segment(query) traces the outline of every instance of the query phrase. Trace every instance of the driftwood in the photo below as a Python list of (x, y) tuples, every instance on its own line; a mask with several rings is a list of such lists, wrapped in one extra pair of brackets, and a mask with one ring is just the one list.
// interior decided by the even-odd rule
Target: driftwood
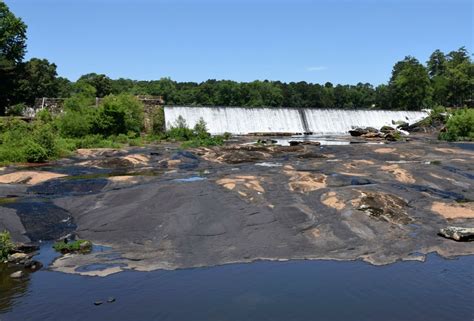
[(456, 241), (473, 241), (474, 239), (474, 228), (466, 228), (460, 227), (448, 226), (448, 227), (440, 229), (439, 233), (438, 234), (444, 237), (452, 239)]

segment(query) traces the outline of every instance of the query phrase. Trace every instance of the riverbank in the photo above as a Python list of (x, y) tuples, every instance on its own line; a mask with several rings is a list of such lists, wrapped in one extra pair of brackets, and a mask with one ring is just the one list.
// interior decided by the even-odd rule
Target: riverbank
[[(251, 137), (240, 138), (221, 147), (180, 150), (176, 144), (168, 143), (140, 148), (80, 150), (75, 156), (36, 168), (5, 168), (0, 176), (1, 212), (0, 229), (9, 229), (15, 241), (26, 242), (61, 238), (68, 234), (111, 248), (108, 252), (82, 255), (67, 255), (55, 261), (52, 270), (89, 275), (106, 275), (128, 269), (144, 271), (207, 266), (258, 260), (319, 259), (352, 260), (361, 259), (376, 265), (392, 263), (399, 260), (424, 260), (426, 253), (435, 252), (447, 257), (474, 254), (474, 244), (457, 242), (439, 237), (438, 230), (449, 225), (472, 227), (474, 223), (473, 192), (472, 188), (474, 152), (468, 148), (434, 140), (429, 136), (417, 135), (409, 142), (362, 144), (350, 144), (351, 138), (338, 138), (335, 145), (264, 146), (250, 144)], [(80, 267), (99, 265), (99, 270)]]

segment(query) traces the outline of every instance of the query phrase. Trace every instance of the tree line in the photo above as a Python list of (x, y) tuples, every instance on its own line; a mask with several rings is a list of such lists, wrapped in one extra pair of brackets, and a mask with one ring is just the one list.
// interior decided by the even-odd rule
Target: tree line
[(166, 104), (171, 105), (213, 106), (288, 107), (339, 108), (345, 109), (364, 108), (415, 110), (437, 106), (464, 106), (472, 104), (472, 94), (474, 87), (474, 65), (469, 53), (464, 46), (445, 54), (439, 50), (434, 51), (424, 66), (416, 57), (408, 56), (394, 65), (391, 76), (388, 83), (377, 86), (367, 83), (359, 83), (355, 85), (335, 85), (329, 82), (322, 84), (309, 83), (304, 81), (287, 83), (278, 81), (267, 81), (239, 82), (228, 80), (216, 80), (212, 79), (202, 82), (177, 82), (167, 78), (150, 81), (140, 81), (122, 78), (112, 79), (103, 74), (90, 73), (82, 76), (74, 82), (57, 75), (57, 66), (46, 59), (33, 58), (25, 62), (27, 25), (12, 13), (6, 4), (1, 1), (0, 6), (0, 115), (34, 104), (35, 98), (44, 97), (55, 97), (66, 98), (73, 95), (86, 84), (94, 88), (97, 97), (125, 93), (136, 95), (162, 96)]

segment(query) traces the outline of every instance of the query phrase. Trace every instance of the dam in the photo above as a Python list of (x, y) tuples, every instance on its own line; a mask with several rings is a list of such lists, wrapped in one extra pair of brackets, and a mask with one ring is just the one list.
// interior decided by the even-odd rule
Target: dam
[(391, 126), (395, 121), (403, 121), (411, 124), (428, 117), (428, 111), (400, 111), (378, 110), (354, 110), (332, 109), (300, 108), (260, 107), (199, 107), (177, 106), (165, 106), (164, 110), (167, 130), (173, 126), (180, 116), (185, 120), (187, 125), (191, 128), (202, 118), (206, 123), (208, 131), (212, 134), (222, 134), (226, 132), (237, 135), (242, 135), (252, 133), (309, 133), (325, 135), (337, 135), (344, 134), (354, 127), (369, 127), (380, 128), (385, 125)]

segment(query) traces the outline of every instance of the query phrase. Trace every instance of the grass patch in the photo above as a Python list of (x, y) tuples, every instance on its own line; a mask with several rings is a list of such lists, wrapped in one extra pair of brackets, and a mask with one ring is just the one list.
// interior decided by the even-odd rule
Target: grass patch
[(66, 243), (65, 241), (56, 242), (53, 246), (54, 249), (59, 252), (64, 253), (72, 253), (76, 252), (83, 253), (87, 253), (91, 252), (92, 248), (92, 244), (90, 241), (86, 240), (78, 240), (74, 241), (70, 241)]

